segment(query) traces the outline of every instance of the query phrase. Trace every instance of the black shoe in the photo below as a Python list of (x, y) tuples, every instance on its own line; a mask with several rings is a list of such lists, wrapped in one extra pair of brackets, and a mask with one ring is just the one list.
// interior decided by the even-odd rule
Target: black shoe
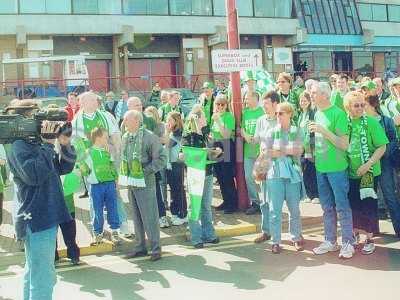
[(235, 210), (233, 209), (225, 209), (224, 212), (224, 214), (231, 214), (235, 213)]
[(134, 252), (131, 252), (124, 256), (125, 259), (129, 259), (139, 257), (143, 257), (148, 255), (148, 252), (146, 251), (138, 251)]
[(80, 262), (79, 258), (72, 258), (71, 260), (71, 264), (74, 266), (76, 266), (80, 264)]
[(85, 193), (79, 196), (78, 198), (82, 199), (83, 198), (87, 198), (89, 196), (87, 191), (86, 193), (85, 191)]
[(193, 247), (196, 249), (200, 249), (204, 248), (204, 244), (202, 243), (197, 243), (199, 244), (195, 244)]
[(248, 208), (245, 213), (247, 215), (254, 215), (260, 212), (259, 208), (257, 206), (253, 206), (249, 208)]
[(150, 261), (154, 261), (153, 262), (161, 259), (161, 253), (153, 253), (152, 255), (151, 253)]
[(208, 241), (205, 243), (214, 244), (218, 244), (220, 241), (218, 237), (215, 238), (215, 239)]

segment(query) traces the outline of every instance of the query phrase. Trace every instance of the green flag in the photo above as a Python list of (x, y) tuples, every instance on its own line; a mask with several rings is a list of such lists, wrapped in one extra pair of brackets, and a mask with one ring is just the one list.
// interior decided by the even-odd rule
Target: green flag
[(64, 196), (66, 196), (71, 195), (79, 190), (80, 186), (80, 177), (76, 174), (73, 172), (70, 173), (64, 176), (63, 181), (63, 192)]
[(207, 148), (198, 148), (185, 146), (182, 147), (185, 159), (185, 163), (187, 166), (187, 176), (188, 188), (190, 200), (190, 220), (196, 221), (200, 219), (201, 204), (204, 186), (205, 176), (205, 172), (207, 161)]
[(262, 68), (258, 68), (258, 69), (249, 70), (241, 72), (241, 79), (244, 81), (251, 80), (255, 80), (256, 82), (256, 91), (261, 95), (271, 90), (275, 89), (275, 82), (273, 78), (266, 70)]

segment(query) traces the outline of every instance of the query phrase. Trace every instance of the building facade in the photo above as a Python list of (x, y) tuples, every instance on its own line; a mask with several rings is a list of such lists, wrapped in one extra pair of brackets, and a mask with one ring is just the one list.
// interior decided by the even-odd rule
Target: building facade
[[(226, 47), (226, 33), (225, 0), (5, 0), (0, 2), (0, 59), (51, 56), (82, 55), (86, 57), (91, 84), (95, 90), (107, 90), (115, 87), (112, 78), (123, 77), (139, 77), (130, 81), (129, 89), (149, 90), (154, 79), (166, 86), (175, 86), (180, 76), (189, 77), (194, 74), (202, 74), (204, 81), (211, 72), (211, 50)], [(332, 70), (363, 73), (382, 73), (387, 67), (397, 72), (400, 49), (400, 0), (361, 0), (237, 0), (241, 48), (254, 48), (263, 50), (263, 64), (270, 72), (293, 71), (301, 65), (306, 66), (308, 76), (323, 76)], [(4, 74), (0, 74), (0, 80), (25, 79), (54, 79), (62, 77), (61, 65), (55, 63), (6, 67)], [(283, 61), (277, 57), (288, 48), (292, 55)]]

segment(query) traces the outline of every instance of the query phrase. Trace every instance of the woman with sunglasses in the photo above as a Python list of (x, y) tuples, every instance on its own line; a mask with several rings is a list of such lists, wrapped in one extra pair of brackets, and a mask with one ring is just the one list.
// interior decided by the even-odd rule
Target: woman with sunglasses
[(349, 164), (349, 200), (352, 211), (353, 225), (353, 230), (357, 243), (361, 232), (366, 235), (365, 243), (361, 251), (365, 255), (374, 253), (375, 247), (372, 239), (376, 226), (378, 217), (377, 210), (377, 192), (378, 177), (381, 173), (380, 159), (385, 152), (388, 141), (384, 130), (377, 119), (365, 114), (365, 99), (362, 93), (354, 91), (347, 94), (344, 98), (344, 106), (349, 115), (350, 121), (350, 143), (347, 152)]
[(237, 192), (234, 179), (235, 171), (234, 167), (235, 165), (235, 147), (234, 143), (235, 121), (234, 115), (228, 111), (228, 101), (226, 95), (221, 94), (216, 97), (214, 104), (214, 110), (211, 123), (211, 135), (213, 147), (223, 149), (223, 155), (218, 158), (218, 162), (213, 166), (216, 174), (222, 195), (223, 203), (219, 208), (223, 209), (225, 214), (230, 214), (237, 210), (238, 199), (237, 196)]
[(276, 254), (280, 253), (282, 213), (283, 202), (286, 201), (290, 216), (289, 223), (289, 228), (294, 247), (298, 252), (304, 249), (303, 244), (301, 218), (299, 204), (303, 194), (303, 187), (300, 166), (300, 157), (303, 152), (303, 137), (302, 130), (292, 124), (292, 119), (294, 110), (291, 104), (286, 102), (278, 104), (276, 112), (277, 120), (277, 125), (267, 132), (266, 154), (273, 160), (269, 166), (266, 177), (266, 198), (269, 203), (270, 213), (270, 227), (272, 238), (272, 253)]

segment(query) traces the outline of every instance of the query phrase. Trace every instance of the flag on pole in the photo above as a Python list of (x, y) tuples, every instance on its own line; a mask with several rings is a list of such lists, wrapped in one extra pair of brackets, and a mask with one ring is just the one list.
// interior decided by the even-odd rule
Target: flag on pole
[(245, 81), (252, 80), (256, 81), (256, 92), (257, 92), (261, 95), (262, 95), (267, 92), (275, 89), (275, 82), (272, 76), (266, 70), (262, 68), (258, 68), (258, 69), (249, 70), (241, 72), (241, 80)]
[(185, 159), (185, 163), (187, 166), (187, 179), (190, 202), (190, 220), (195, 221), (199, 220), (200, 216), (202, 198), (204, 186), (206, 170), (207, 158), (207, 148), (198, 148), (185, 146), (182, 147)]

